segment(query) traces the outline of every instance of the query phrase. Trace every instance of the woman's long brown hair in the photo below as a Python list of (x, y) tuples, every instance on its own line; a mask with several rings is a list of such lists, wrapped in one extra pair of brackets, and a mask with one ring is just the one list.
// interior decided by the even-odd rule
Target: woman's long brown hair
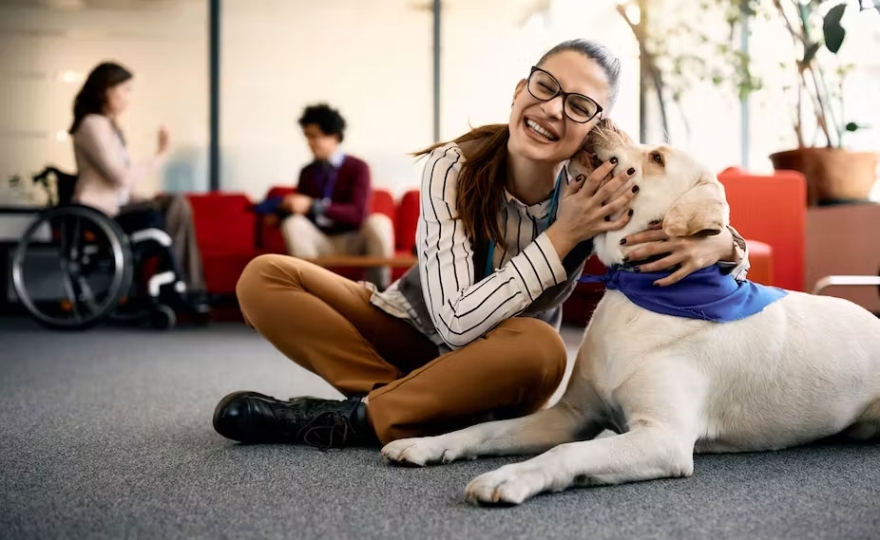
[[(494, 240), (498, 246), (506, 246), (497, 218), (501, 208), (507, 176), (507, 145), (510, 133), (508, 124), (493, 124), (476, 128), (452, 141), (460, 145), (469, 142), (474, 142), (474, 150), (469, 152), (458, 176), (456, 204), (466, 233), (471, 240), (480, 237)], [(415, 154), (424, 155), (448, 143), (438, 143)]]
[[(454, 140), (456, 144), (469, 143), (465, 161), (458, 176), (456, 204), (465, 232), (472, 241), (479, 237), (493, 240), (498, 246), (507, 247), (499, 223), (498, 216), (504, 200), (504, 191), (507, 180), (508, 144), (510, 133), (508, 124), (493, 124), (475, 128)], [(603, 45), (586, 40), (577, 39), (564, 42), (554, 47), (541, 58), (537, 65), (542, 65), (553, 55), (566, 51), (578, 52), (598, 63), (606, 73), (609, 85), (609, 110), (618, 93), (620, 66), (619, 60)], [(422, 156), (449, 143), (441, 142), (417, 152), (415, 156)]]

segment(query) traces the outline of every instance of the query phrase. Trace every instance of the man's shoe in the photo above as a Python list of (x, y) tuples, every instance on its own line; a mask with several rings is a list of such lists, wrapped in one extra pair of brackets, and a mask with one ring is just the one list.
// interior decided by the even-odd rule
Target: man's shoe
[(213, 418), (215, 431), (227, 438), (244, 443), (283, 443), (306, 444), (323, 449), (373, 445), (379, 444), (375, 433), (366, 416), (366, 407), (359, 396), (340, 401), (307, 397), (295, 398), (289, 401), (283, 401), (255, 392), (235, 392), (223, 398), (216, 407)]

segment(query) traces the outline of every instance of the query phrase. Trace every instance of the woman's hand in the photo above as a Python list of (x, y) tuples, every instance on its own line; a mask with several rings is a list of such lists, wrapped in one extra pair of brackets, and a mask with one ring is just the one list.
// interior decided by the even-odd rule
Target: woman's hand
[(729, 229), (725, 228), (716, 236), (669, 237), (662, 231), (660, 223), (654, 223), (649, 230), (627, 236), (623, 243), (628, 246), (644, 244), (626, 253), (628, 261), (637, 261), (660, 255), (666, 256), (654, 262), (636, 266), (638, 272), (654, 272), (668, 270), (675, 270), (672, 274), (654, 282), (658, 286), (666, 286), (674, 284), (693, 272), (713, 265), (722, 260), (736, 261), (733, 236)]
[(170, 133), (166, 126), (161, 126), (158, 133), (158, 146), (157, 155), (163, 155), (167, 153), (169, 149), (170, 143)]
[[(629, 205), (638, 190), (632, 178), (633, 169), (619, 173), (602, 185), (602, 183), (613, 170), (616, 163), (616, 158), (596, 168), (586, 179), (581, 175), (562, 188), (556, 220), (546, 232), (561, 259), (578, 244), (603, 232), (622, 229), (628, 222), (631, 216)], [(615, 215), (619, 215), (615, 220), (611, 217)]]

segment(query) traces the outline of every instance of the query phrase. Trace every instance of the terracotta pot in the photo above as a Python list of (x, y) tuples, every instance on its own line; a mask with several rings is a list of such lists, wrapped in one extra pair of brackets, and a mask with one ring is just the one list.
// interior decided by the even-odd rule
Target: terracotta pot
[(802, 173), (806, 177), (808, 205), (813, 206), (822, 201), (835, 200), (867, 200), (877, 178), (877, 154), (870, 152), (855, 152), (834, 148), (805, 147), (769, 155), (775, 170), (794, 170)]

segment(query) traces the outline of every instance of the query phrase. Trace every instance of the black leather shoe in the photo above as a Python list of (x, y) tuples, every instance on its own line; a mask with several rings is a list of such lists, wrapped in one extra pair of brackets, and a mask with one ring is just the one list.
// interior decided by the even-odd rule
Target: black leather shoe
[(216, 407), (213, 418), (215, 431), (227, 438), (244, 443), (290, 443), (311, 445), (323, 450), (348, 446), (366, 446), (379, 444), (375, 433), (366, 416), (366, 407), (359, 396), (341, 401), (304, 397), (283, 401), (255, 392), (235, 392), (223, 398)]
[(211, 313), (211, 308), (210, 299), (208, 293), (204, 291), (191, 291), (186, 295), (185, 302), (188, 308), (195, 316), (207, 319)]

